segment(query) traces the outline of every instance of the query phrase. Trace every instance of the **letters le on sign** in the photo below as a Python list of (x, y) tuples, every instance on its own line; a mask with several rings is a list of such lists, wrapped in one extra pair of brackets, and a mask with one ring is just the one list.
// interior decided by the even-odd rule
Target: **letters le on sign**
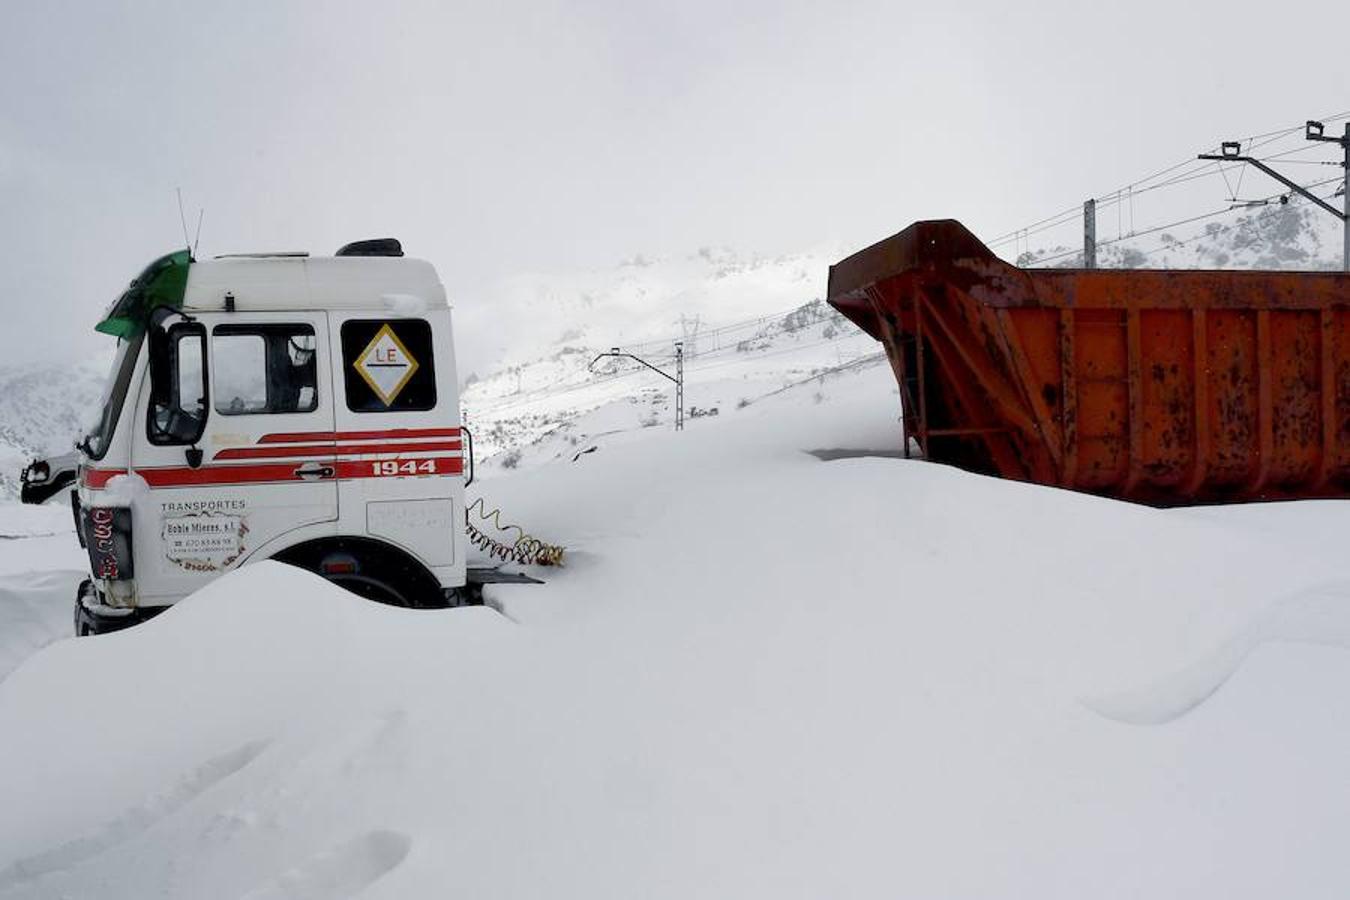
[(419, 364), (388, 324), (384, 324), (353, 362), (353, 366), (363, 379), (386, 406), (390, 406), (418, 369)]

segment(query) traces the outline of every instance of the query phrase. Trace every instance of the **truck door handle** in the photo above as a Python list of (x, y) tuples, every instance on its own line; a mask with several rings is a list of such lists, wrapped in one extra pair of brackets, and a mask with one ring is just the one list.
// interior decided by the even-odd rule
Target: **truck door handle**
[(314, 462), (308, 462), (295, 469), (294, 474), (300, 478), (309, 481), (334, 478), (335, 471), (333, 466)]

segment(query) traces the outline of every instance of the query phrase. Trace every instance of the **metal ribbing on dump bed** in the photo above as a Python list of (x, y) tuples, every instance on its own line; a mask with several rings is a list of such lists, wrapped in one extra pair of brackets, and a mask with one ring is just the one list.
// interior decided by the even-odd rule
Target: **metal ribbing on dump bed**
[(830, 267), (829, 302), (885, 345), (902, 393), (906, 431), (932, 460), (1008, 477), (1165, 505), (1290, 497), (1350, 497), (1350, 275), (1336, 273), (1122, 270), (1023, 270), (999, 260), (958, 222), (921, 222)]

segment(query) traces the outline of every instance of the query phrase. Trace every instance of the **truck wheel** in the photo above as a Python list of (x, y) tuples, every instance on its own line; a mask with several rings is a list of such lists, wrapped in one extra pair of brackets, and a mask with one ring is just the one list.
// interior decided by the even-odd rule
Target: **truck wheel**
[(85, 605), (85, 597), (89, 598), (93, 606), (98, 606), (98, 597), (90, 579), (85, 579), (78, 587), (74, 605), (73, 630), (75, 637), (82, 637), (105, 634), (126, 629), (148, 620), (169, 607), (144, 607), (121, 611), (117, 611), (113, 614), (102, 614)]
[(370, 600), (392, 606), (405, 607), (410, 606), (403, 594), (391, 586), (374, 578), (356, 574), (330, 574), (319, 572), (325, 579), (349, 592)]
[(350, 537), (314, 541), (287, 549), (272, 558), (309, 571), (354, 594), (383, 604), (407, 608), (442, 608), (447, 604), (439, 583), (428, 569), (402, 550), (376, 540)]
[(92, 595), (94, 591), (92, 579), (84, 579), (77, 588), (73, 611), (73, 632), (76, 637), (83, 637), (97, 633), (92, 621), (92, 617), (84, 604), (85, 595)]

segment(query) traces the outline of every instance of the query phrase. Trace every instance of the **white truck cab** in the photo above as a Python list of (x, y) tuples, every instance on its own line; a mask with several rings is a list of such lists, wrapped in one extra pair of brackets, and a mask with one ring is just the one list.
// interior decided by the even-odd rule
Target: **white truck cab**
[(467, 433), (461, 429), (451, 315), (442, 284), (429, 262), (404, 257), (397, 241), (386, 239), (348, 245), (332, 257), (285, 254), (239, 255), (198, 262), (185, 250), (154, 261), (111, 306), (97, 330), (117, 336), (119, 345), (97, 425), (80, 443), (74, 500), (77, 532), (88, 551), (92, 573), (76, 600), (77, 634), (114, 630), (144, 620), (227, 571), (258, 560), (275, 559), (301, 566), (375, 601), (410, 607), (451, 607), (479, 599), (466, 569), (464, 531)]

